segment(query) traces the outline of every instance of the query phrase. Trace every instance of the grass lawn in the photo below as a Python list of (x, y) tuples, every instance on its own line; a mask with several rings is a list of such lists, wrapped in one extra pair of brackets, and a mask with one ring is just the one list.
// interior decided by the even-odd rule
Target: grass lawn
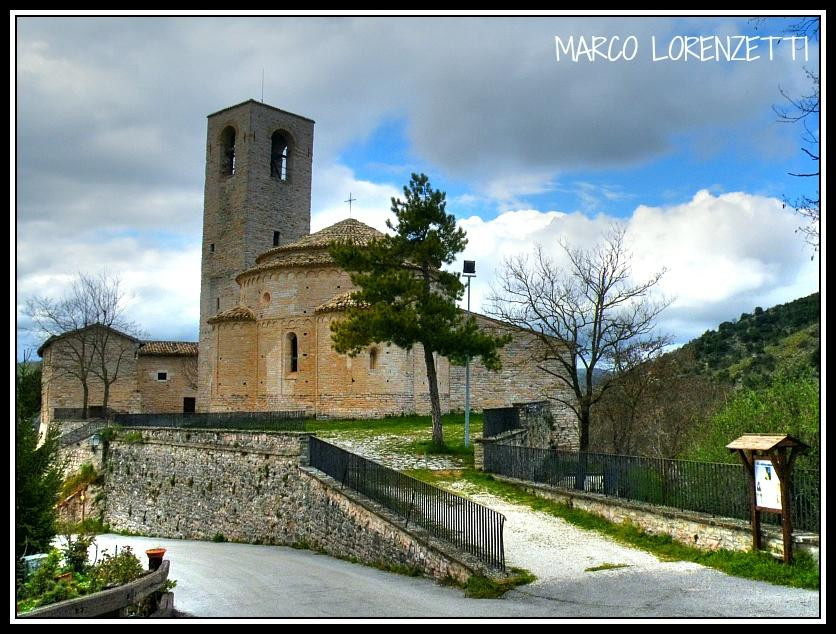
[(472, 413), (470, 419), (470, 432), (471, 442), (469, 447), (464, 447), (464, 413), (452, 413), (442, 416), (442, 427), (445, 444), (442, 448), (436, 448), (432, 443), (432, 426), (431, 417), (411, 415), (379, 419), (312, 421), (306, 422), (306, 429), (324, 439), (347, 440), (374, 440), (378, 446), (384, 448), (387, 452), (418, 456), (431, 455), (448, 455), (461, 458), (466, 465), (473, 465), (473, 439), (481, 435), (483, 426), (483, 415)]

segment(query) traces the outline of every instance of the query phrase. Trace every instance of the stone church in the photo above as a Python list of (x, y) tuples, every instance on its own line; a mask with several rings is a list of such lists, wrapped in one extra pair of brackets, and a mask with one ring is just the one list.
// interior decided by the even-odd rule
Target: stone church
[[(302, 410), (319, 418), (379, 416), (430, 411), (423, 353), (419, 346), (409, 351), (381, 343), (352, 358), (333, 351), (330, 324), (340, 318), (353, 288), (348, 274), (335, 265), (328, 253), (328, 244), (348, 238), (362, 245), (383, 234), (352, 218), (310, 234), (310, 214), (314, 121), (259, 102), (250, 100), (209, 115), (207, 132), (196, 403), (197, 412)], [(472, 406), (475, 410), (543, 399), (547, 388), (554, 389), (546, 374), (526, 362), (535, 339), (528, 334), (486, 317), (476, 316), (483, 328), (512, 332), (514, 340), (502, 350), (503, 370), (489, 373), (478, 361), (472, 365)], [(465, 369), (438, 357), (437, 364), (443, 411), (464, 409)], [(158, 400), (140, 398), (145, 384), (137, 380), (133, 389), (141, 395), (111, 404), (114, 409), (134, 412), (153, 411), (141, 404)]]

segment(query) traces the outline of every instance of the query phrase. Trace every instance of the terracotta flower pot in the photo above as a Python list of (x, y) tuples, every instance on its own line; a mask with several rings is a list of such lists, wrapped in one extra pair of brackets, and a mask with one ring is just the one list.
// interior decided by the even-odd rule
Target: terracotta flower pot
[(145, 552), (148, 558), (149, 562), (149, 570), (157, 570), (161, 564), (166, 550), (167, 549), (159, 547), (146, 550)]

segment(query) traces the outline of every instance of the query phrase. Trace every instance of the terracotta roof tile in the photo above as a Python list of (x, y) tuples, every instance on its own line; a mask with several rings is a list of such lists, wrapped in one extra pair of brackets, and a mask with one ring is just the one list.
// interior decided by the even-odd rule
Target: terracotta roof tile
[(255, 321), (255, 315), (248, 307), (238, 306), (217, 314), (207, 320), (207, 323), (211, 324), (223, 322), (240, 321)]
[(327, 302), (319, 306), (315, 309), (315, 313), (319, 313), (339, 311), (343, 311), (350, 307), (359, 305), (351, 298), (352, 292), (337, 295), (333, 297)]
[(145, 341), (139, 347), (138, 354), (142, 356), (197, 356), (198, 352), (198, 342), (172, 341)]
[(302, 250), (325, 249), (331, 244), (338, 241), (348, 241), (363, 245), (373, 240), (385, 236), (381, 232), (355, 219), (349, 218), (288, 244), (276, 247), (256, 257), (256, 264), (261, 264), (271, 260), (283, 253)]

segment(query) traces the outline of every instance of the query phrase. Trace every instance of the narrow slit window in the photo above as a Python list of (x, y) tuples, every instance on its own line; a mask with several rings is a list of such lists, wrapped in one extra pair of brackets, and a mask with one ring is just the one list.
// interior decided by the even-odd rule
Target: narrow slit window
[(287, 344), (288, 364), (289, 372), (294, 373), (298, 371), (298, 339), (294, 332), (287, 335)]
[(210, 245), (209, 251), (210, 249), (210, 253), (214, 253), (215, 251), (215, 245), (216, 244), (212, 243)]
[(369, 369), (374, 371), (377, 367), (378, 359), (378, 352), (377, 348), (371, 348), (369, 355)]
[(216, 310), (220, 311), (220, 299), (218, 296), (216, 299)]
[(273, 246), (279, 246), (280, 242), (280, 232), (278, 231), (274, 231), (273, 234)]

